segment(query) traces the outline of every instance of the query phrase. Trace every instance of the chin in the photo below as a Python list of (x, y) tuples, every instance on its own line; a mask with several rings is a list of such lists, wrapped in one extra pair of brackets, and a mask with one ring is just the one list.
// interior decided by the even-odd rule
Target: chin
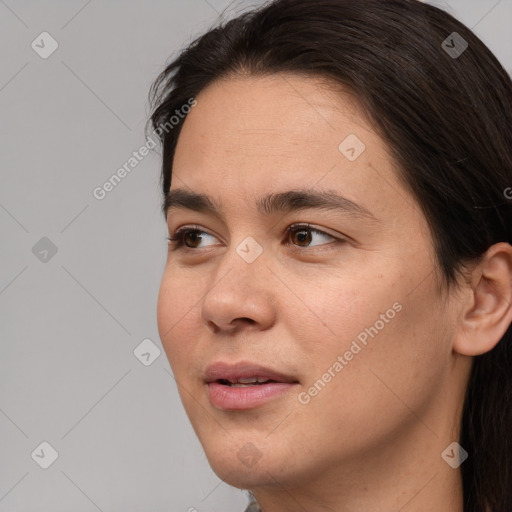
[(273, 463), (268, 463), (261, 460), (252, 467), (242, 465), (237, 459), (235, 453), (228, 461), (226, 457), (221, 460), (214, 458), (208, 458), (211, 467), (215, 474), (223, 481), (232, 486), (243, 490), (245, 489), (252, 490), (260, 487), (271, 486), (275, 486), (277, 480), (276, 475), (279, 479), (279, 483), (282, 484), (283, 473), (273, 467)]
[(266, 435), (262, 435), (261, 439), (255, 435), (251, 436), (252, 441), (247, 440), (250, 436), (245, 435), (238, 437), (234, 434), (230, 437), (227, 433), (222, 440), (217, 437), (206, 443), (202, 442), (204, 452), (212, 469), (218, 477), (230, 485), (240, 489), (252, 489), (268, 486), (284, 485), (295, 486), (301, 479), (301, 472), (305, 482), (309, 477), (311, 468), (307, 471), (297, 471), (298, 465), (295, 452), (293, 466), (291, 462), (291, 455), (287, 455), (279, 446), (283, 447), (282, 442), (276, 435), (274, 443), (269, 443), (272, 439), (265, 439)]

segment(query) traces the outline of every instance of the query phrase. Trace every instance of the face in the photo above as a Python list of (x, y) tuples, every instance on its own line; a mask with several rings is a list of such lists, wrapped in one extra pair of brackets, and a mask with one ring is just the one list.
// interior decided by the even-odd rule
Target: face
[[(446, 408), (435, 406), (449, 381), (455, 306), (441, 294), (436, 277), (436, 263), (427, 222), (414, 198), (399, 184), (396, 167), (384, 142), (360, 113), (353, 98), (314, 79), (288, 75), (265, 77), (241, 77), (217, 82), (203, 91), (184, 123), (175, 154), (171, 190), (189, 193), (171, 196), (167, 219), (170, 238), (182, 227), (190, 230), (171, 244), (158, 298), (158, 327), (186, 412), (214, 471), (231, 485), (250, 489), (261, 486), (305, 484), (333, 473), (350, 475), (356, 468), (399, 448), (405, 437), (431, 436), (417, 418), (424, 418), (433, 430), (446, 424)], [(190, 194), (206, 195), (212, 204), (192, 200)]]

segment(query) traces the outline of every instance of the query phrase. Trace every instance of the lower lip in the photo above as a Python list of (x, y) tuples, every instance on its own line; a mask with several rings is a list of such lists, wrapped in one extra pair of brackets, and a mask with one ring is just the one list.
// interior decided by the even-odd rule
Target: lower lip
[(209, 399), (213, 406), (223, 410), (239, 410), (250, 409), (262, 405), (275, 398), (282, 395), (290, 390), (297, 383), (279, 383), (279, 382), (242, 387), (235, 387), (221, 384), (218, 382), (207, 383)]

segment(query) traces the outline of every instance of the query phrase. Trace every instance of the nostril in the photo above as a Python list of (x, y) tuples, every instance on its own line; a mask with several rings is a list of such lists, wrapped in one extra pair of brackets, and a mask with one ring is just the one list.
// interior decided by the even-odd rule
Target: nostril
[(256, 322), (255, 320), (247, 317), (240, 317), (242, 318), (237, 318), (230, 323), (237, 323), (241, 322), (244, 323), (255, 324)]

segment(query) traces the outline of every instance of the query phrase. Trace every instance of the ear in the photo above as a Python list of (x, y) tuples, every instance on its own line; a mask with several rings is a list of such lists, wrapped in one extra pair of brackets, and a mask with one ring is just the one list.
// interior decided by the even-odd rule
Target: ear
[(458, 328), (454, 342), (454, 350), (462, 355), (473, 356), (480, 355), (493, 349), (503, 337), (512, 322), (512, 247), (509, 243), (500, 242), (490, 247), (482, 257), (478, 264), (472, 269), (464, 294), (467, 300), (461, 306)]

